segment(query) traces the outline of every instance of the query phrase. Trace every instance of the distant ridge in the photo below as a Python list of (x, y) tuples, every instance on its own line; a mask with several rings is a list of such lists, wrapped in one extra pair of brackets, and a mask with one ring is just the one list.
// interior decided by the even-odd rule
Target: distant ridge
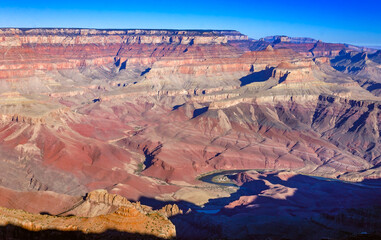
[(281, 42), (298, 43), (315, 43), (319, 41), (317, 40), (312, 38), (304, 37), (291, 37), (283, 35), (276, 35), (274, 36), (268, 36), (260, 39), (260, 41), (271, 42), (277, 43)]
[(363, 47), (369, 48), (381, 50), (381, 45), (379, 46), (365, 46)]

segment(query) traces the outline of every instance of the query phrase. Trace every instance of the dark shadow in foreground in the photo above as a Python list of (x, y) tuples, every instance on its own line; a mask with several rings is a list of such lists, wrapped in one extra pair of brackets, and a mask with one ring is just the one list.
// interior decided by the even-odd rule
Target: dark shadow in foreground
[(15, 225), (0, 226), (0, 240), (10, 240), (8, 239), (17, 240), (26, 240), (24, 239), (33, 240), (52, 240), (50, 239), (59, 240), (84, 240), (108, 239), (112, 240), (127, 239), (163, 239), (150, 235), (146, 235), (138, 234), (134, 233), (122, 232), (115, 230), (108, 230), (102, 233), (97, 234), (95, 233), (89, 233), (87, 234), (80, 231), (66, 231), (52, 230), (34, 231), (30, 231)]

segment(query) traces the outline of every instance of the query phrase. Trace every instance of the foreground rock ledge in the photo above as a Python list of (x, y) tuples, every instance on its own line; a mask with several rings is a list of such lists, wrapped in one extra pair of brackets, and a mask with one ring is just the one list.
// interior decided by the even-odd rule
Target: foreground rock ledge
[[(65, 213), (61, 216), (45, 214), (34, 214), (19, 210), (0, 207), (0, 224), (1, 234), (7, 239), (28, 239), (33, 238), (44, 239), (48, 239), (52, 237), (68, 237), (76, 239), (113, 239), (126, 238), (137, 239), (135, 238), (154, 239), (158, 238), (169, 239), (174, 238), (176, 234), (175, 226), (171, 222), (163, 213), (156, 211), (152, 211), (150, 207), (142, 205), (139, 203), (132, 203), (120, 196), (113, 194), (108, 194), (106, 190), (97, 190), (88, 194), (84, 200)], [(110, 212), (102, 215), (95, 214), (103, 211)], [(68, 213), (78, 213), (79, 216), (72, 215)], [(85, 217), (82, 215), (97, 215), (95, 216)]]

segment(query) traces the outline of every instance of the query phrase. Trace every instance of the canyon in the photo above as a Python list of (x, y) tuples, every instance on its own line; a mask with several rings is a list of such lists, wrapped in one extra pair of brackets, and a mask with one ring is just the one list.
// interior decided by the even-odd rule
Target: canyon
[[(45, 235), (30, 236), (37, 239), (72, 232), (79, 239), (89, 232), (89, 239), (100, 237), (138, 237), (121, 233), (139, 234), (143, 238), (244, 238), (299, 239), (313, 233), (317, 240), (323, 238), (345, 239), (361, 233), (379, 234), (380, 222), (374, 215), (380, 212), (381, 162), (381, 51), (347, 44), (327, 43), (315, 39), (275, 36), (254, 40), (236, 31), (212, 30), (32, 29), (0, 28), (0, 168), (0, 195), (1, 226), (13, 226), (0, 231), (3, 236), (19, 232), (38, 231)], [(201, 181), (203, 176), (224, 171), (238, 171), (223, 177), (230, 185), (223, 186)], [(97, 199), (95, 204), (90, 201), (94, 193), (119, 199), (119, 204)], [(69, 208), (73, 209), (64, 216), (55, 216)], [(287, 230), (299, 225), (298, 231)], [(116, 228), (114, 222), (123, 222)], [(139, 222), (131, 227), (130, 221)], [(98, 228), (89, 226), (102, 223)], [(326, 199), (319, 204), (318, 198)], [(334, 200), (341, 199), (342, 205)]]

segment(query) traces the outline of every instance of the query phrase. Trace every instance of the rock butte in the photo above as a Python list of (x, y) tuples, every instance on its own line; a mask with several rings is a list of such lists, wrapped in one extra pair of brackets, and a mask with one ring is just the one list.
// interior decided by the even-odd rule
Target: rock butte
[[(4, 187), (0, 202), (3, 207), (20, 209), (35, 214), (45, 211), (55, 213), (76, 202), (79, 197), (97, 189), (106, 189), (111, 194), (117, 194), (125, 200), (146, 200), (150, 202), (182, 201), (201, 205), (213, 199), (231, 195), (229, 191), (204, 186), (196, 177), (215, 170), (254, 169), (267, 169), (334, 178), (353, 182), (376, 181), (381, 177), (381, 92), (380, 51), (343, 44), (331, 44), (307, 38), (293, 38), (282, 36), (268, 37), (255, 41), (236, 31), (214, 30), (153, 30), (37, 29), (1, 28), (0, 33), (0, 168), (0, 185)], [(258, 199), (257, 194), (232, 200), (220, 214), (238, 214)], [(160, 205), (164, 226), (172, 226), (166, 216), (185, 224), (177, 214), (187, 210), (188, 204), (180, 205)], [(273, 199), (287, 199), (296, 193), (291, 187), (278, 188), (279, 192), (265, 192)], [(120, 210), (114, 207), (109, 209), (102, 208), (92, 217), (96, 220), (100, 213), (111, 221)], [(162, 235), (159, 228), (154, 235), (158, 237), (173, 237), (175, 233), (171, 230)], [(46, 195), (41, 206), (28, 204), (28, 199), (40, 199)], [(286, 182), (295, 175), (285, 173), (279, 178)], [(16, 215), (22, 212), (2, 209), (3, 214)], [(246, 176), (236, 180), (243, 183), (253, 176)], [(190, 218), (197, 222), (198, 216), (193, 210)], [(85, 213), (91, 215), (91, 203)], [(75, 212), (76, 220), (84, 213)], [(26, 227), (16, 220), (12, 224)], [(32, 218), (45, 219), (24, 213)]]

